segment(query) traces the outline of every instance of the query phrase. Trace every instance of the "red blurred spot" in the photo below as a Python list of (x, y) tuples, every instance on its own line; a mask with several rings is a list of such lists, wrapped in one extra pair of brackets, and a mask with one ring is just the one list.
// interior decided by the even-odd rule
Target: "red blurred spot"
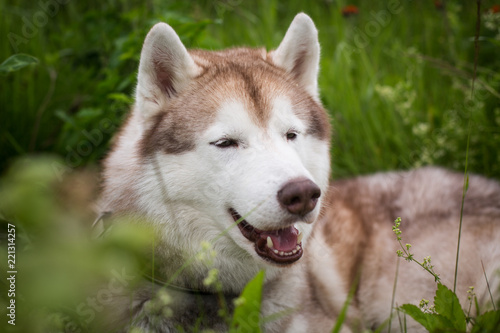
[(434, 4), (436, 9), (441, 10), (444, 8), (444, 5), (442, 1), (436, 0), (434, 2)]
[(493, 5), (489, 10), (490, 12), (495, 13), (499, 13), (500, 11), (500, 5)]
[(357, 6), (353, 5), (348, 5), (344, 7), (341, 12), (344, 17), (352, 16), (353, 15), (357, 15), (359, 12), (359, 10)]

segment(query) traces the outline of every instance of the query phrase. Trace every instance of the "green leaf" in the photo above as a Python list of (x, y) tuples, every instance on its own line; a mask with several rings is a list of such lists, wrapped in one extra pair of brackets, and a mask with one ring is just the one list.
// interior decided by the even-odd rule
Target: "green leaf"
[(430, 313), (426, 313), (422, 312), (420, 308), (412, 304), (405, 304), (400, 307), (401, 309), (419, 323), (430, 332), (438, 332), (442, 331), (447, 330), (452, 326), (451, 322), (445, 317), (441, 315)]
[(106, 96), (110, 99), (117, 101), (122, 102), (126, 104), (132, 104), (133, 102), (133, 98), (132, 98), (128, 95), (121, 93), (111, 93)]
[(260, 325), (260, 311), (262, 296), (262, 289), (264, 278), (264, 271), (260, 271), (245, 287), (242, 293), (238, 299), (238, 303), (239, 303), (235, 309), (231, 325), (230, 332), (252, 332), (259, 333), (261, 332)]
[(78, 126), (75, 122), (73, 117), (69, 115), (65, 112), (62, 110), (59, 109), (54, 112), (55, 116), (62, 120), (64, 122), (72, 126), (73, 127), (78, 128)]
[(465, 332), (466, 328), (466, 317), (460, 304), (458, 298), (455, 293), (442, 284), (438, 284), (438, 286), (434, 300), (435, 310), (441, 315), (445, 317), (452, 323), (452, 327), (457, 330)]
[(476, 318), (475, 323), (470, 333), (489, 333), (496, 332), (500, 331), (500, 309), (495, 311), (490, 311), (485, 313), (481, 315)]
[(40, 61), (38, 59), (32, 56), (25, 54), (15, 54), (10, 57), (3, 62), (0, 66), (0, 73), (6, 74), (7, 73), (13, 72), (21, 69), (31, 64), (36, 64)]
[(480, 37), (479, 40), (484, 40), (489, 42), (496, 46), (500, 46), (500, 41), (494, 38), (482, 37)]

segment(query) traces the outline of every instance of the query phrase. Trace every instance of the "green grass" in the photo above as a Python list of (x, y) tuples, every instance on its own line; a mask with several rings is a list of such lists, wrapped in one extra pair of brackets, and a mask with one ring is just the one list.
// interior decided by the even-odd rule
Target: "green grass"
[[(54, 16), (36, 30), (36, 34), (17, 47), (17, 51), (37, 57), (41, 63), (0, 77), (1, 128), (0, 133), (0, 171), (15, 158), (29, 153), (48, 152), (62, 156), (70, 168), (98, 163), (108, 148), (108, 142), (130, 107), (141, 45), (147, 31), (156, 21), (166, 21), (174, 27), (188, 47), (218, 49), (237, 45), (277, 47), (295, 13), (302, 11), (308, 13), (316, 23), (322, 48), (320, 83), (322, 100), (329, 111), (334, 130), (332, 150), (333, 175), (337, 178), (391, 169), (406, 169), (428, 164), (436, 164), (459, 170), (464, 168), (468, 118), (472, 121), (469, 170), (494, 177), (500, 177), (500, 110), (498, 41), (494, 40), (495, 32), (482, 25), (478, 77), (475, 97), (471, 99), (471, 80), (473, 68), (475, 21), (474, 2), (460, 4), (448, 1), (446, 10), (438, 10), (432, 1), (402, 1), (393, 15), (386, 4), (372, 1), (353, 1), (359, 8), (359, 15), (348, 17), (341, 16), (342, 1), (292, 1), (286, 2), (221, 0), (192, 3), (157, 1), (107, 1), (71, 2), (60, 6)], [(3, 16), (0, 26), (0, 36), (21, 36), (40, 8), (37, 2), (1, 0), (0, 7)], [(85, 134), (99, 128), (104, 118), (111, 130), (103, 131), (103, 139), (91, 144)], [(0, 62), (15, 53), (8, 37), (0, 40)], [(492, 5), (484, 0), (483, 9)]]

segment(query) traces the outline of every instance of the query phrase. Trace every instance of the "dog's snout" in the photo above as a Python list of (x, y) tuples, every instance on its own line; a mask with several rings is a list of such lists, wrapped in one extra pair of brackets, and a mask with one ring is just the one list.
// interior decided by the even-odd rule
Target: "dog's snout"
[(297, 180), (294, 180), (287, 183), (278, 191), (278, 201), (291, 213), (295, 215), (303, 216), (310, 212), (314, 209), (321, 194), (321, 190), (315, 183), (308, 179), (301, 179)]

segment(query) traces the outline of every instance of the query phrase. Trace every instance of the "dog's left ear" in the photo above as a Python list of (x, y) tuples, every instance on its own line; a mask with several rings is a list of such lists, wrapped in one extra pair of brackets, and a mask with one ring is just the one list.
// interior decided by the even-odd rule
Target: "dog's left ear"
[(284, 38), (278, 48), (270, 54), (272, 59), (275, 64), (285, 69), (294, 76), (315, 99), (319, 99), (318, 94), (317, 79), (319, 66), (320, 48), (318, 40), (318, 32), (313, 22), (309, 16), (303, 13), (298, 13), (292, 22)]

